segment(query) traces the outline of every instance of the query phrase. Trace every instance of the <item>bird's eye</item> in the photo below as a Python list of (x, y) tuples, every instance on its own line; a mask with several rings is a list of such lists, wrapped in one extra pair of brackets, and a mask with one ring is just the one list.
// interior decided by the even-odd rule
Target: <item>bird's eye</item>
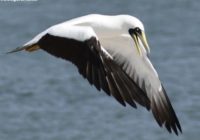
[(141, 34), (141, 29), (137, 27), (133, 29), (131, 29), (133, 28), (129, 29), (129, 34), (131, 34), (136, 33)]
[(141, 32), (140, 28), (136, 27), (135, 30), (135, 32), (140, 33), (141, 33)]

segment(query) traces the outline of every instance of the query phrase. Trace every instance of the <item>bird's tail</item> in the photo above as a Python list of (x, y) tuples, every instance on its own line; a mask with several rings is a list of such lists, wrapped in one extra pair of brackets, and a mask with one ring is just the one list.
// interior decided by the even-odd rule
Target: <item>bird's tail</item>
[(15, 49), (8, 52), (6, 53), (12, 53), (24, 50), (30, 52), (36, 51), (36, 50), (40, 49), (39, 45), (35, 44), (32, 44), (34, 45), (20, 47), (16, 48)]

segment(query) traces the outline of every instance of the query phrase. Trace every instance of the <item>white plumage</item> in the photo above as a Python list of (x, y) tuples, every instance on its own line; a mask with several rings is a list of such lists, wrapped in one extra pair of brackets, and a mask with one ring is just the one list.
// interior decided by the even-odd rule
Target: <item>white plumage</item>
[(130, 15), (122, 15), (110, 16), (93, 14), (74, 19), (52, 26), (39, 34), (27, 43), (22, 48), (17, 48), (11, 52), (19, 51), (24, 49), (30, 52), (40, 49), (42, 49), (53, 55), (70, 61), (77, 66), (80, 73), (85, 78), (99, 90), (103, 89), (108, 95), (111, 95), (123, 105), (129, 104), (134, 107), (136, 107), (135, 101), (136, 102), (147, 108), (152, 110), (153, 115), (160, 126), (164, 125), (170, 133), (172, 129), (178, 135), (178, 128), (181, 133), (181, 127), (174, 111), (163, 87), (160, 81), (157, 73), (147, 56), (150, 51), (145, 35), (144, 26), (140, 20)]

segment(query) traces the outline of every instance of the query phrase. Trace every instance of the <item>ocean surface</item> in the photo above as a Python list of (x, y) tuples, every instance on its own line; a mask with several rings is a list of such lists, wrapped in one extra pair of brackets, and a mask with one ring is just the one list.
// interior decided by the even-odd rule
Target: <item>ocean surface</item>
[[(0, 1), (0, 140), (199, 140), (200, 136), (200, 0), (56, 0), (37, 0), (39, 1), (8, 2)], [(37, 34), (50, 26), (66, 20), (91, 13), (112, 14), (128, 14), (133, 15), (141, 19), (144, 24), (151, 49), (151, 60), (157, 70), (164, 85), (182, 126), (183, 133), (177, 137), (175, 134), (169, 134), (166, 129), (159, 127), (154, 119), (152, 114), (145, 109), (139, 106), (137, 110), (130, 107), (131, 106), (123, 107), (112, 98), (107, 96), (104, 92), (99, 92), (78, 74), (77, 68), (70, 63), (52, 56), (42, 51), (31, 53), (22, 52), (6, 55), (5, 52), (22, 45), (31, 39)]]

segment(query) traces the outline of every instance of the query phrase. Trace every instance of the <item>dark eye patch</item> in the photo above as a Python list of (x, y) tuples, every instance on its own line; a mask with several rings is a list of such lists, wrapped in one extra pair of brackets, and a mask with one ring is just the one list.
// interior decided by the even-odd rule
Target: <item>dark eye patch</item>
[(129, 29), (129, 33), (130, 35), (139, 33), (140, 35), (141, 33), (141, 29), (137, 27), (136, 28), (132, 29), (134, 28)]

